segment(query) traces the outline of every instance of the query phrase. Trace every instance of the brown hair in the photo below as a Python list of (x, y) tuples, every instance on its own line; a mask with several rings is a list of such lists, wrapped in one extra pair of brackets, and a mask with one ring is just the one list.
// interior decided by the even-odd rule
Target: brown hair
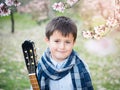
[(73, 35), (74, 39), (75, 42), (77, 35), (77, 27), (75, 23), (69, 18), (64, 16), (60, 16), (58, 17), (57, 17), (53, 19), (48, 23), (46, 27), (46, 31), (45, 34), (48, 39), (50, 39), (50, 37), (53, 33), (53, 32), (57, 30), (61, 32), (63, 36), (66, 36), (70, 34), (71, 33)]

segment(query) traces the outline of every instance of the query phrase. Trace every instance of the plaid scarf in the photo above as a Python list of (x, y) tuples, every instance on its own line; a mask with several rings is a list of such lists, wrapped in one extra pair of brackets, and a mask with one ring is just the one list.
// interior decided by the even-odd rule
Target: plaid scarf
[(41, 59), (38, 64), (37, 71), (37, 76), (39, 84), (41, 88), (41, 90), (49, 90), (49, 81), (50, 79), (55, 80), (59, 80), (65, 76), (70, 72), (71, 74), (72, 81), (74, 89), (75, 90), (93, 90), (93, 88), (90, 76), (88, 72), (85, 67), (84, 63), (82, 61), (78, 56), (76, 52), (73, 50), (71, 54), (68, 58), (68, 60), (63, 68), (59, 70), (55, 68), (53, 64), (50, 59), (50, 52), (48, 48), (44, 53), (42, 57), (41, 58)]

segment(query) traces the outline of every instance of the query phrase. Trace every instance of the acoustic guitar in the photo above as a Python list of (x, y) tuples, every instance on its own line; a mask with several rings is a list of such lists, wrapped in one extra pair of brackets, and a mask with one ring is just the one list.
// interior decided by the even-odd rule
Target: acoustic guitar
[(25, 40), (22, 44), (22, 48), (23, 52), (26, 65), (28, 72), (29, 77), (31, 85), (32, 85), (32, 89), (35, 90), (40, 90), (40, 85), (39, 87), (38, 81), (36, 75), (37, 62), (36, 61), (37, 57), (36, 54), (35, 45), (33, 41), (29, 40)]

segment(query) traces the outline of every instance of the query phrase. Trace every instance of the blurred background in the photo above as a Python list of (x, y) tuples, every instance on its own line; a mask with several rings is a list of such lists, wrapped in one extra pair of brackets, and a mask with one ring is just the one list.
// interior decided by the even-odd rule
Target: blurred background
[(78, 35), (76, 43), (74, 47), (74, 48), (79, 54), (82, 59), (88, 64), (91, 74), (92, 80), (94, 87), (95, 90), (120, 90), (120, 69), (119, 71), (120, 65), (120, 27), (115, 28), (104, 37), (99, 40), (91, 39), (85, 39), (82, 35), (82, 31), (85, 30), (92, 30), (94, 27), (105, 23), (108, 17), (113, 15), (114, 8), (115, 2), (117, 0), (81, 0), (72, 7), (68, 9), (66, 9), (63, 13), (52, 10), (52, 6), (55, 2), (64, 1), (66, 0), (17, 0), (21, 2), (21, 5), (17, 7), (17, 11), (13, 13), (14, 23), (14, 31), (11, 29), (13, 29), (11, 19), (11, 15), (5, 16), (0, 16), (0, 90), (29, 90), (30, 88), (30, 84), (28, 76), (28, 72), (26, 68), (24, 59), (21, 46), (24, 41), (27, 40), (31, 40), (35, 42), (35, 45), (37, 49), (38, 60), (44, 51), (47, 47), (46, 43), (44, 41), (44, 35), (45, 27), (49, 20), (50, 20), (54, 17), (59, 16), (63, 16), (61, 15), (67, 16), (73, 19), (77, 25), (78, 29)]

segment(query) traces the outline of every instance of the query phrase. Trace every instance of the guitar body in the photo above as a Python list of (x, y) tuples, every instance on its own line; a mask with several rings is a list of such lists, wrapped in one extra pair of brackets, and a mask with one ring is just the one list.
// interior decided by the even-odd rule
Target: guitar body
[(36, 68), (37, 66), (36, 61), (36, 57), (35, 46), (34, 42), (30, 41), (31, 40), (27, 40), (23, 42), (22, 47), (23, 52), (25, 61), (29, 76), (30, 82), (32, 86), (33, 90), (40, 90), (40, 89), (36, 75)]

